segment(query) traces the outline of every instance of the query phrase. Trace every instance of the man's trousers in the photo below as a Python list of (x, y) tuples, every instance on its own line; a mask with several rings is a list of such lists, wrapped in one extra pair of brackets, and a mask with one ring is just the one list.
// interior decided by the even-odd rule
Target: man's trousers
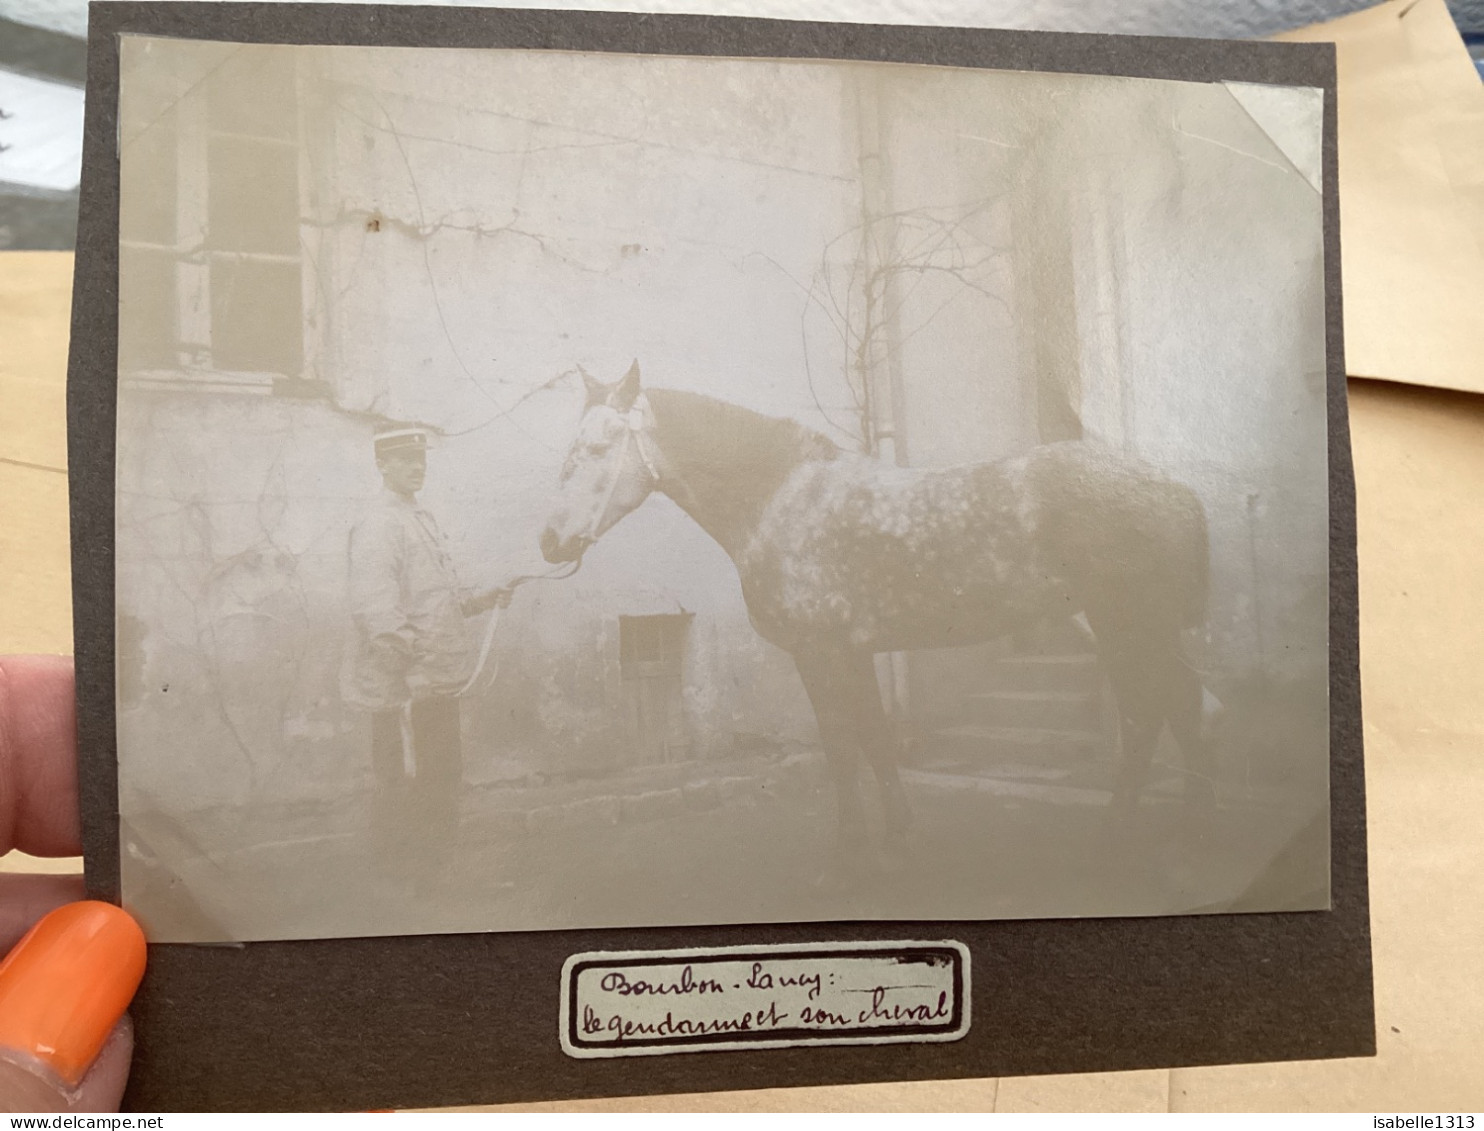
[(458, 839), (462, 765), (459, 700), (451, 696), (437, 696), (415, 701), (411, 706), (410, 750), (404, 746), (402, 710), (377, 711), (372, 714), (372, 761), (375, 786), (371, 818), (374, 856), (383, 871), (424, 881), (447, 875)]

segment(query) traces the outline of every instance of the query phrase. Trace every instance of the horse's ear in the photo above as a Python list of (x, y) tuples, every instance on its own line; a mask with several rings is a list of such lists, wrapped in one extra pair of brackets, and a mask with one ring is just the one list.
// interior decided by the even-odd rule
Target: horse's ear
[(610, 403), (614, 408), (621, 412), (626, 412), (634, 406), (641, 392), (640, 370), (638, 362), (634, 359), (628, 371), (616, 387)]
[(609, 392), (609, 388), (590, 375), (580, 364), (577, 368), (584, 382), (586, 397), (586, 407), (590, 408), (598, 404), (606, 402)]

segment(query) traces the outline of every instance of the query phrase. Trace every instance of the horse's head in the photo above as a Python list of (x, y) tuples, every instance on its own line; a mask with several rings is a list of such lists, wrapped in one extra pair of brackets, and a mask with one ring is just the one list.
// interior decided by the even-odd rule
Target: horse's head
[(640, 371), (636, 360), (622, 380), (607, 386), (582, 372), (588, 396), (580, 424), (561, 473), (559, 499), (540, 538), (541, 550), (548, 563), (576, 562), (590, 546), (623, 517), (638, 507), (658, 484), (657, 451), (652, 438), (653, 417), (640, 386)]

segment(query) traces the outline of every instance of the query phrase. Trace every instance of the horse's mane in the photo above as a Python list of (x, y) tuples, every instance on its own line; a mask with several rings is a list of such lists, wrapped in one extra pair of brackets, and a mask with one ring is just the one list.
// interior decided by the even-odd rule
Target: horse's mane
[(770, 497), (799, 464), (809, 460), (828, 461), (840, 455), (838, 446), (826, 436), (792, 420), (767, 416), (749, 409), (694, 392), (665, 389), (652, 389), (645, 391), (655, 418), (656, 436), (667, 458), (682, 472), (690, 486), (701, 493), (734, 493), (740, 488), (762, 499)]

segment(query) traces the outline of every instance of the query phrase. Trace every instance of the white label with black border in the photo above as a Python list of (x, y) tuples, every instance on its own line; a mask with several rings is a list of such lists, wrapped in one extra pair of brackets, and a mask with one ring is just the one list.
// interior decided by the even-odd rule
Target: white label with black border
[(567, 1056), (589, 1058), (830, 1045), (956, 1041), (964, 1036), (970, 1027), (970, 961), (967, 946), (957, 941), (830, 942), (655, 951), (579, 953), (567, 958), (562, 971), (560, 1041)]

